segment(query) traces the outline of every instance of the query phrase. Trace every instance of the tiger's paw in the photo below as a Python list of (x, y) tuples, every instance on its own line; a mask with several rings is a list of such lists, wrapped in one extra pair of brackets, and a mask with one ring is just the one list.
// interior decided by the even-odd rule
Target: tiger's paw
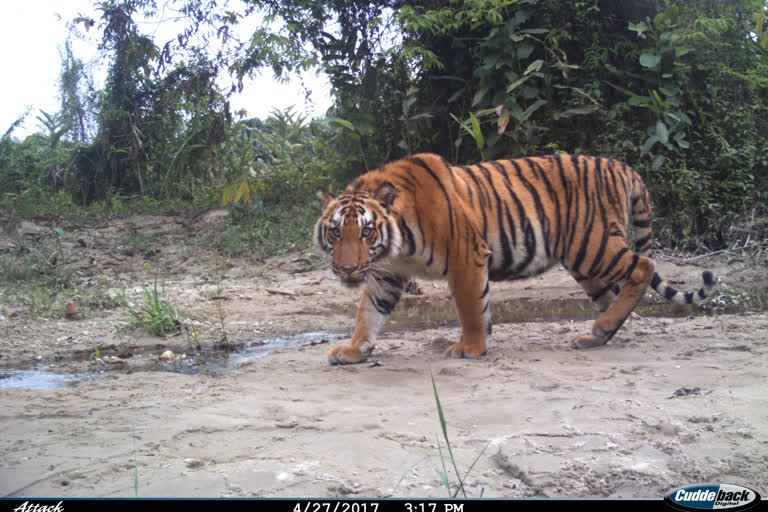
[(462, 343), (456, 343), (449, 347), (446, 352), (446, 356), (453, 358), (477, 358), (486, 355), (487, 351), (484, 347), (480, 347), (473, 345), (469, 345)]
[(608, 341), (603, 338), (595, 336), (589, 336), (583, 335), (574, 337), (570, 342), (571, 347), (577, 349), (583, 349), (592, 348), (603, 345)]
[(361, 346), (362, 350), (350, 346), (336, 345), (329, 351), (328, 358), (330, 365), (345, 364), (355, 364), (364, 362), (369, 354), (373, 351), (373, 346), (369, 344)]

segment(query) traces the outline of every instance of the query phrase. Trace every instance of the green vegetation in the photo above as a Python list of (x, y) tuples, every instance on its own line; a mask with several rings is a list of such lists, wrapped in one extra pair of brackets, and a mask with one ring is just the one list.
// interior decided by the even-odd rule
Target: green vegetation
[[(490, 443), (485, 446), (472, 463), (463, 476), (461, 474), (456, 463), (448, 436), (446, 419), (441, 405), (434, 377), (430, 369), (430, 374), (441, 430), (446, 446), (448, 453), (447, 457), (443, 454), (439, 439), (438, 440), (438, 448), (442, 465), (442, 469), (437, 470), (442, 482), (446, 489), (450, 498), (456, 498), (460, 492), (465, 500), (468, 497), (464, 486), (467, 478), (477, 462), (487, 449)], [(455, 489), (452, 489), (452, 485), (449, 477), (449, 472), (446, 467), (446, 459), (450, 462), (455, 474), (456, 480)]]
[(127, 313), (127, 328), (139, 328), (157, 336), (163, 336), (179, 332), (181, 328), (181, 316), (177, 307), (173, 302), (165, 297), (164, 289), (159, 293), (157, 279), (155, 279), (152, 287), (144, 286), (143, 291), (143, 304), (136, 306), (130, 304), (127, 300), (124, 293), (117, 298)]
[[(655, 202), (657, 231), (661, 245), (686, 250), (717, 250), (743, 240), (766, 239), (768, 187), (768, 37), (765, 0), (708, 1), (688, 0), (566, 2), (559, 0), (447, 0), (428, 4), (387, 0), (319, 2), (315, 0), (245, 1), (235, 12), (221, 0), (171, 2), (182, 22), (179, 36), (165, 43), (141, 31), (146, 22), (158, 19), (155, 0), (107, 0), (98, 4), (98, 20), (80, 16), (69, 25), (75, 38), (80, 30), (97, 30), (110, 69), (102, 89), (96, 90), (88, 68), (66, 44), (61, 53), (60, 112), (24, 113), (0, 138), (0, 211), (12, 217), (110, 215), (140, 210), (199, 211), (225, 202), (232, 211), (232, 224), (216, 243), (226, 254), (254, 253), (260, 258), (306, 244), (316, 208), (310, 194), (318, 184), (337, 190), (356, 175), (392, 159), (421, 151), (435, 151), (456, 163), (564, 151), (614, 156), (634, 165), (649, 185)], [(243, 87), (243, 79), (266, 67), (285, 80), (300, 70), (319, 69), (329, 77), (334, 104), (324, 120), (309, 120), (292, 110), (274, 113), (267, 119), (241, 119), (229, 110), (228, 96)], [(13, 131), (30, 114), (37, 118), (40, 132), (18, 141)], [(235, 28), (243, 19), (260, 15), (264, 22), (254, 33), (240, 39)], [(747, 218), (756, 219), (746, 230), (729, 229)]]

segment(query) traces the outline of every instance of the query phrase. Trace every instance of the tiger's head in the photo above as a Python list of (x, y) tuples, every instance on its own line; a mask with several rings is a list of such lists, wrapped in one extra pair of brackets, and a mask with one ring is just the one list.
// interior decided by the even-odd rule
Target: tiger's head
[(376, 270), (375, 262), (383, 259), (397, 257), (401, 243), (401, 238), (396, 219), (393, 215), (392, 206), (397, 195), (395, 187), (389, 183), (383, 183), (373, 192), (363, 190), (359, 191), (348, 190), (335, 197), (321, 188), (316, 189), (316, 195), (323, 207), (323, 212), (314, 229), (313, 242), (318, 249), (328, 253), (332, 256), (331, 268), (345, 286), (356, 286), (365, 282), (370, 272)]

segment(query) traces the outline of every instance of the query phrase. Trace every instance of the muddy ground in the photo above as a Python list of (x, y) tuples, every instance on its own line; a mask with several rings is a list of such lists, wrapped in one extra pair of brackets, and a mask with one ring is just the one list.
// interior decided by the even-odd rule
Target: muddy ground
[[(641, 308), (607, 346), (586, 351), (572, 350), (566, 343), (574, 335), (588, 332), (594, 315), (575, 282), (559, 268), (540, 277), (492, 286), (495, 325), (488, 356), (478, 360), (448, 360), (441, 354), (459, 335), (447, 289), (442, 283), (421, 282), (423, 294), (404, 297), (372, 357), (363, 365), (329, 366), (325, 357), (337, 334), (350, 333), (359, 292), (344, 289), (330, 277), (323, 262), (299, 251), (260, 263), (252, 257), (217, 258), (204, 241), (220, 227), (217, 212), (195, 219), (164, 216), (138, 216), (80, 224), (41, 220), (6, 226), (0, 245), (6, 256), (27, 242), (61, 243), (55, 272), (70, 272), (82, 293), (69, 299), (82, 310), (71, 318), (63, 316), (64, 304), (55, 304), (45, 316), (31, 317), (27, 301), (6, 288), (0, 311), (0, 386), (15, 370), (39, 368), (56, 375), (89, 377), (72, 385), (42, 390), (0, 388), (0, 496), (157, 497), (447, 497), (440, 478), (442, 439), (430, 373), (437, 385), (457, 466), (464, 473), (478, 459), (464, 480), (469, 497), (660, 497), (678, 486), (706, 482), (739, 483), (768, 496), (768, 314), (758, 311), (711, 314), (666, 305)], [(702, 269), (711, 267), (727, 289), (756, 291), (767, 286), (766, 270), (730, 254), (694, 259), (659, 258), (660, 272), (680, 289), (696, 289)], [(109, 301), (124, 290), (127, 301), (140, 306), (143, 285), (153, 283), (153, 270), (158, 270), (165, 295), (184, 311), (181, 334), (160, 338), (138, 329), (124, 329), (126, 312)], [(275, 337), (313, 331), (321, 334), (261, 357), (229, 362), (223, 351), (211, 348), (225, 337), (237, 352)], [(170, 348), (172, 360), (159, 359)]]

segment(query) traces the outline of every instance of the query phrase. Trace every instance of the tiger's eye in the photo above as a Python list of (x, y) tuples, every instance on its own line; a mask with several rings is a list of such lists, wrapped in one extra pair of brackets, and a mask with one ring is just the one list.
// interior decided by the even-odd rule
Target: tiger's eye
[(335, 227), (331, 229), (331, 234), (334, 238), (339, 239), (341, 238), (341, 232), (339, 228), (337, 227)]
[(369, 227), (365, 227), (362, 231), (362, 236), (363, 238), (367, 238), (371, 236), (372, 232), (372, 229)]

